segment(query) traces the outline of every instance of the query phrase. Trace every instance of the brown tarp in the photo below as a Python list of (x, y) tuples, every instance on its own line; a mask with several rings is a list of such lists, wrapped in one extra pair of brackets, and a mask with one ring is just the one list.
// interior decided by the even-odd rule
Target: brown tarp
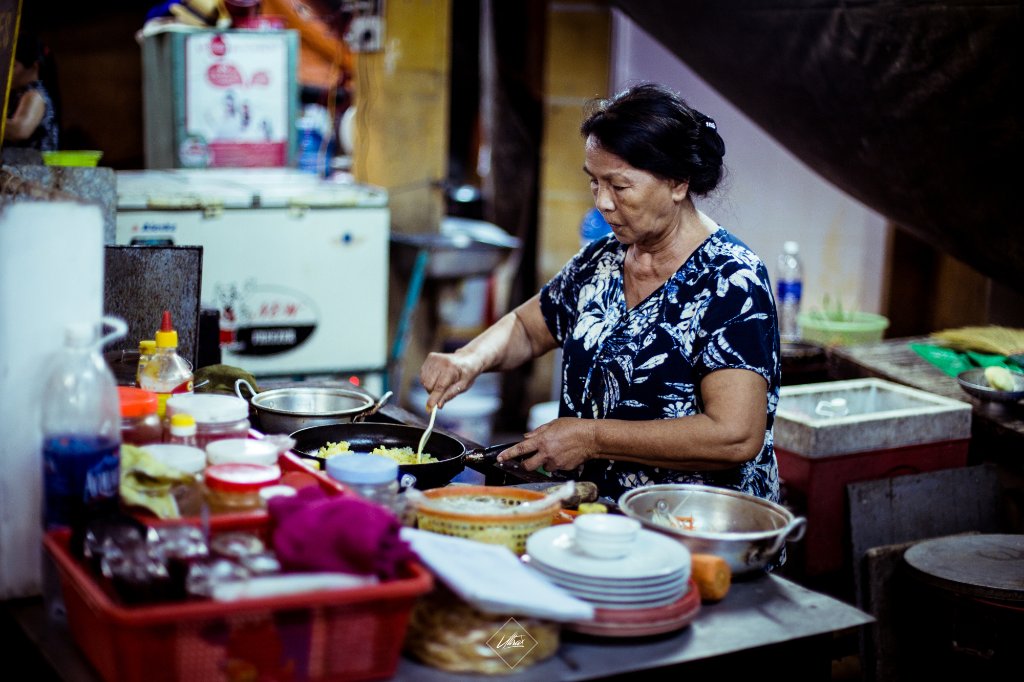
[(1022, 154), (1022, 3), (1002, 0), (946, 2), (871, 0), (611, 0), (614, 4), (789, 150), (832, 183), (908, 231), (1017, 291), (1023, 290), (1024, 242), (1021, 238), (1023, 185)]

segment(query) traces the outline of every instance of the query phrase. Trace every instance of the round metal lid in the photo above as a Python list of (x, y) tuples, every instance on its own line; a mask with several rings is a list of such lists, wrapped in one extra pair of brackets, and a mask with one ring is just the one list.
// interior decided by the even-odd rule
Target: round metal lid
[(261, 392), (252, 398), (250, 403), (258, 409), (278, 414), (293, 416), (343, 416), (360, 414), (374, 405), (374, 399), (359, 391), (340, 388), (314, 387), (290, 387)]
[(904, 555), (906, 563), (921, 581), (939, 588), (970, 596), (1024, 602), (1024, 535), (996, 534), (973, 534), (944, 537), (920, 542), (909, 548)]

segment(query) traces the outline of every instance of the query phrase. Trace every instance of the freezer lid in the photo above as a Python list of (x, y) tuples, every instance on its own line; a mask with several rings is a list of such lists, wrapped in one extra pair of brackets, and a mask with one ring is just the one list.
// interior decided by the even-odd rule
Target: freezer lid
[(171, 169), (165, 170), (121, 171), (116, 172), (118, 204), (118, 210), (198, 210), (214, 208), (250, 208), (257, 204), (253, 191), (249, 188), (225, 181), (215, 176), (199, 176)]
[(381, 207), (387, 205), (387, 194), (384, 189), (345, 180), (322, 179), (315, 174), (293, 168), (261, 168), (257, 169), (237, 169), (225, 172), (224, 179), (250, 189), (257, 198), (258, 206), (279, 208), (284, 207), (334, 208), (355, 207)]
[(173, 209), (226, 208), (274, 208), (297, 207), (308, 208), (387, 207), (388, 197), (385, 189), (351, 182), (320, 179), (314, 174), (289, 168), (218, 169), (186, 169), (123, 171), (117, 173), (119, 209)]

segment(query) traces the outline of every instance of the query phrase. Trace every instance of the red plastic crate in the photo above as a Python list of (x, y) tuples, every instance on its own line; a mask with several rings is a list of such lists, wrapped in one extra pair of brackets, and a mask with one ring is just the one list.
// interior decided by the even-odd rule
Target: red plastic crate
[[(68, 530), (47, 532), (43, 544), (58, 566), (71, 635), (94, 667), (107, 682), (226, 682), (232, 680), (316, 681), (369, 680), (391, 678), (397, 667), (411, 611), (417, 598), (432, 589), (432, 575), (420, 564), (412, 561), (403, 568), (401, 578), (369, 587), (230, 602), (199, 601), (138, 606), (122, 606), (96, 581), (86, 565), (70, 555)], [(213, 532), (240, 529), (258, 530), (260, 525), (252, 518), (239, 521), (214, 520)]]

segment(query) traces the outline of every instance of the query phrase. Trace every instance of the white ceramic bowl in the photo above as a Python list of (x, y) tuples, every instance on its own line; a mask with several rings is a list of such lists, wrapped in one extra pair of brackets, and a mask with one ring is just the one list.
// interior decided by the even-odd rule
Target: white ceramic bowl
[(599, 558), (619, 558), (628, 554), (641, 528), (640, 521), (623, 516), (600, 514), (587, 514), (577, 517), (573, 524), (574, 534), (574, 542), (580, 551), (588, 555)]

